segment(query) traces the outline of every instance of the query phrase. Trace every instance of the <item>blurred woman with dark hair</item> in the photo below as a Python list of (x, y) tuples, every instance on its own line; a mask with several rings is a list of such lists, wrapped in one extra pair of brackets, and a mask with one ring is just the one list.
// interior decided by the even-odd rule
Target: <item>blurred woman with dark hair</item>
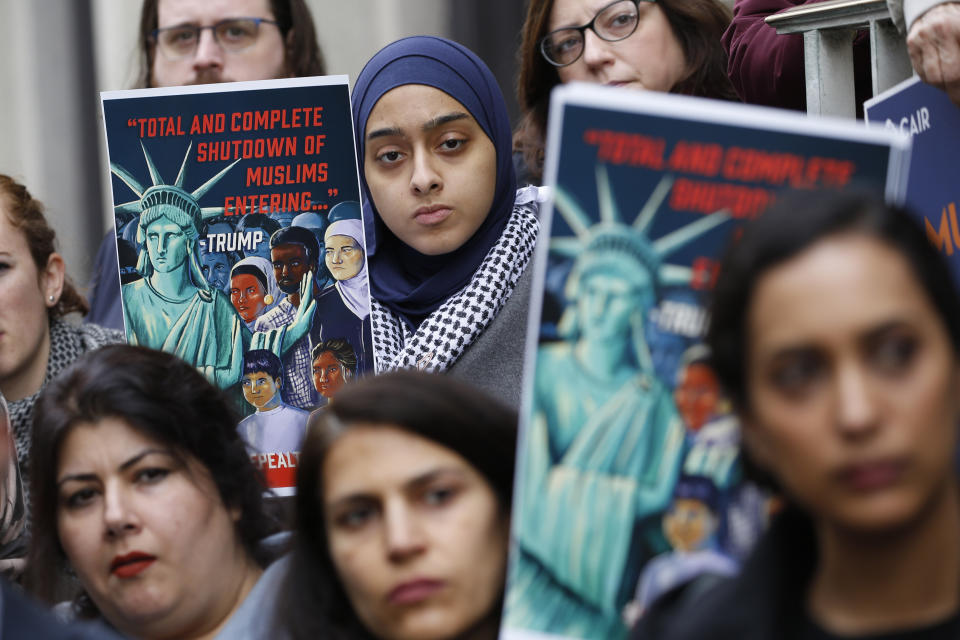
[(736, 579), (700, 598), (695, 609), (666, 628), (647, 627), (649, 638), (702, 639), (781, 638), (960, 638), (960, 497), (956, 467), (960, 405), (960, 306), (949, 270), (920, 227), (903, 210), (857, 194), (806, 194), (782, 201), (750, 225), (728, 251), (717, 282), (708, 335), (713, 364), (740, 417), (745, 454), (755, 474), (780, 491), (787, 503)]
[(293, 638), (353, 639), (357, 638), (437, 640), (459, 638), (493, 639), (497, 637), (505, 576), (516, 435), (516, 413), (451, 377), (403, 370), (362, 380), (343, 389), (326, 409), (312, 415), (298, 470), (296, 541), (279, 617), (286, 622)]
[(86, 618), (100, 616), (122, 633), (141, 638), (271, 637), (272, 620), (263, 611), (273, 609), (280, 566), (265, 569), (260, 543), (270, 527), (261, 509), (263, 485), (236, 430), (237, 419), (222, 395), (193, 367), (172, 355), (140, 347), (108, 346), (84, 357), (50, 385), (38, 402), (32, 445), (41, 457), (32, 469), (34, 531), (28, 563), (27, 586), (44, 601), (52, 602), (59, 574), (67, 567), (76, 573), (84, 592), (74, 603), (74, 614)]
[(729, 9), (718, 0), (530, 0), (523, 30), (519, 58), (518, 97), (524, 116), (514, 135), (514, 149), (526, 170), (521, 172), (528, 182), (539, 184), (542, 179), (546, 130), (550, 91), (559, 84), (576, 81), (729, 100), (738, 99), (726, 73), (726, 55), (719, 39), (732, 18)]

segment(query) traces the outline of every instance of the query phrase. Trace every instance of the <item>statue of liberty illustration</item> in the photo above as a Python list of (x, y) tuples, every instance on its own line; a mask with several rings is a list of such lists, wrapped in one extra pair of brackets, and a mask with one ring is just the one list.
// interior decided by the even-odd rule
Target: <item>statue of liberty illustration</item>
[(672, 185), (672, 177), (663, 177), (631, 225), (623, 222), (604, 165), (596, 167), (599, 216), (597, 223), (562, 186), (557, 189), (555, 207), (576, 235), (551, 239), (551, 250), (574, 260), (565, 284), (566, 307), (558, 327), (564, 341), (542, 344), (537, 352), (534, 395), (521, 466), (520, 506), (514, 517), (517, 544), (506, 607), (507, 627), (587, 638), (624, 638), (628, 632), (620, 613), (632, 594), (643, 565), (654, 553), (647, 538), (659, 528), (659, 516), (668, 505), (682, 462), (685, 431), (668, 387), (656, 376), (643, 326), (663, 287), (690, 285), (692, 269), (663, 262), (666, 257), (730, 218), (723, 211), (705, 217), (651, 241), (646, 234)]
[(294, 323), (269, 332), (252, 334), (225, 294), (209, 284), (203, 275), (198, 256), (198, 235), (203, 220), (223, 214), (223, 207), (201, 207), (199, 201), (239, 160), (234, 161), (192, 192), (184, 189), (192, 142), (188, 147), (174, 184), (165, 184), (145, 145), (140, 141), (152, 185), (146, 188), (127, 170), (115, 163), (111, 163), (111, 171), (133, 191), (138, 199), (114, 207), (118, 214), (138, 214), (137, 242), (140, 246), (136, 270), (143, 278), (122, 286), (122, 298), (127, 342), (173, 353), (196, 367), (212, 382), (223, 389), (238, 383), (242, 373), (243, 354), (250, 348), (269, 348), (279, 355), (288, 348), (309, 329), (315, 305), (312, 300), (312, 280), (309, 276), (304, 299)]

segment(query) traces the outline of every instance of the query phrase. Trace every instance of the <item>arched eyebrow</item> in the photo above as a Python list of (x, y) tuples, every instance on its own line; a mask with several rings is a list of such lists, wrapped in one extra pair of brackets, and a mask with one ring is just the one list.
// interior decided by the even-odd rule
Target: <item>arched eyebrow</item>
[(450, 122), (469, 118), (470, 116), (464, 112), (453, 112), (447, 114), (435, 117), (422, 126), (422, 131), (428, 132)]
[[(123, 472), (138, 463), (144, 458), (153, 454), (158, 454), (174, 458), (173, 452), (168, 449), (156, 448), (147, 448), (123, 462), (118, 467), (118, 471)], [(69, 481), (93, 481), (97, 480), (97, 475), (90, 473), (80, 473), (78, 474), (69, 474), (62, 477), (57, 481), (57, 487)]]
[[(401, 485), (403, 492), (414, 492), (422, 490), (438, 479), (450, 478), (461, 479), (466, 477), (466, 473), (461, 469), (453, 467), (441, 467), (428, 469), (412, 477), (402, 481)], [(326, 503), (326, 508), (331, 509), (341, 505), (366, 501), (376, 501), (380, 499), (377, 493), (361, 489), (356, 491), (339, 496), (335, 496)]]
[[(421, 127), (422, 132), (429, 132), (443, 125), (453, 121), (470, 118), (470, 115), (464, 112), (451, 112), (451, 113), (440, 115), (424, 123)], [(385, 127), (368, 133), (367, 138), (368, 141), (381, 137), (393, 136), (404, 137), (404, 131), (398, 127)]]

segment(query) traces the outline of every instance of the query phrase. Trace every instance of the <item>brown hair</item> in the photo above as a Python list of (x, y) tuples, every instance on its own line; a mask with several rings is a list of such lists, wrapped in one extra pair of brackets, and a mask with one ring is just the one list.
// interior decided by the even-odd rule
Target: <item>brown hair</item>
[[(720, 38), (732, 19), (730, 10), (717, 0), (655, 0), (663, 12), (682, 48), (690, 74), (671, 89), (671, 93), (728, 100), (739, 100), (726, 72), (727, 57)], [(542, 177), (544, 147), (550, 92), (560, 81), (557, 69), (542, 57), (539, 46), (540, 39), (546, 35), (554, 0), (530, 0), (522, 32), (517, 87), (518, 99), (524, 115), (514, 134), (514, 150), (523, 153), (532, 180), (539, 182)]]
[[(26, 187), (7, 175), (0, 174), (0, 197), (4, 196), (7, 218), (13, 227), (21, 231), (25, 236), (30, 252), (39, 272), (46, 269), (50, 256), (56, 252), (56, 233), (49, 225), (45, 217), (43, 204), (32, 197)], [(65, 275), (62, 292), (57, 304), (48, 309), (49, 319), (56, 319), (72, 312), (78, 312), (84, 316), (90, 309), (84, 297), (76, 290), (69, 277)]]
[[(288, 71), (294, 78), (326, 74), (325, 62), (318, 43), (312, 16), (305, 0), (269, 0), (270, 7), (285, 43), (285, 63)], [(141, 13), (138, 44), (140, 65), (136, 87), (149, 87), (153, 85), (152, 69), (155, 53), (155, 45), (151, 34), (158, 26), (158, 8), (159, 0), (144, 0)]]

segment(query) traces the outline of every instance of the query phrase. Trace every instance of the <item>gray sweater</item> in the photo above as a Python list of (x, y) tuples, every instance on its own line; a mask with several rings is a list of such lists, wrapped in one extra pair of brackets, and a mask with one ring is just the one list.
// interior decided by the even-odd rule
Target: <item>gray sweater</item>
[(514, 290), (497, 315), (450, 369), (449, 374), (468, 382), (515, 408), (519, 407), (522, 388), (524, 354), (532, 279), (533, 265), (531, 261), (520, 278)]

